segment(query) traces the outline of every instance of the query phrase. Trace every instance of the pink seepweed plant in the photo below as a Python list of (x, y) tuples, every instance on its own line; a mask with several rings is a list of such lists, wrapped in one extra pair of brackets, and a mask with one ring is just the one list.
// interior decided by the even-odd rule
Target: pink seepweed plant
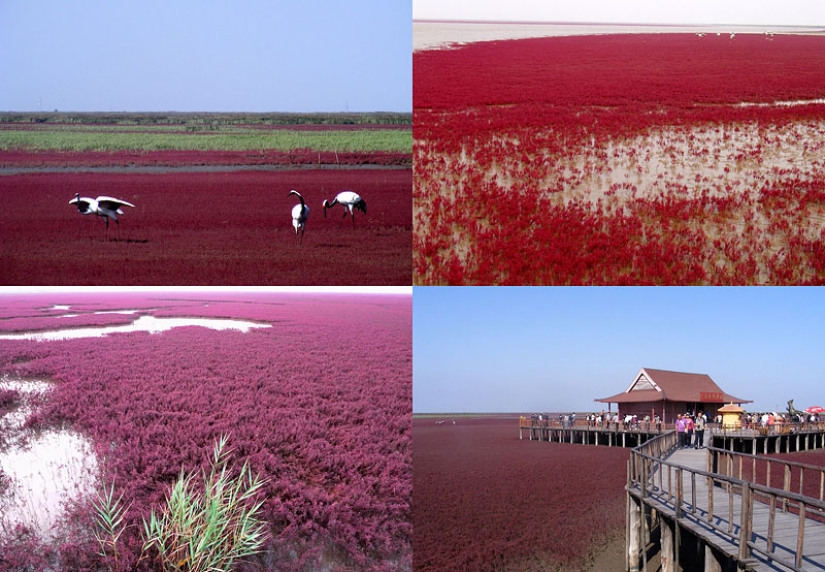
[[(0, 372), (11, 376), (53, 380), (54, 386), (25, 422), (27, 432), (68, 425), (91, 439), (101, 468), (100, 489), (122, 500), (124, 529), (118, 544), (118, 569), (155, 569), (142, 557), (141, 522), (161, 506), (172, 484), (182, 473), (200, 474), (208, 464), (214, 442), (225, 434), (231, 446), (226, 466), (236, 477), (243, 464), (265, 481), (258, 496), (269, 540), (260, 554), (242, 561), (241, 568), (303, 571), (331, 565), (353, 570), (403, 570), (411, 567), (411, 300), (409, 296), (363, 295), (198, 293), (190, 295), (157, 293), (100, 296), (72, 295), (0, 297), (0, 315), (25, 314), (31, 328), (50, 327), (55, 319), (51, 311), (41, 318), (36, 312), (54, 304), (70, 304), (70, 313), (102, 308), (136, 308), (162, 316), (230, 317), (267, 323), (272, 327), (245, 332), (184, 326), (157, 335), (141, 332), (62, 341), (0, 340)], [(99, 548), (89, 530), (94, 526), (92, 499), (80, 499), (69, 510), (58, 541), (47, 545), (26, 531), (0, 538), (0, 553), (38, 571), (43, 558), (64, 568), (102, 565)]]

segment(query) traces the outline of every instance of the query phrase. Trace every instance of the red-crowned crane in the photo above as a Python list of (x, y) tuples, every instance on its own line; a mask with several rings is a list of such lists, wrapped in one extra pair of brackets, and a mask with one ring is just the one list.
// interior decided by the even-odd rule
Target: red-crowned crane
[(81, 197), (77, 192), (75, 198), (69, 201), (69, 204), (76, 204), (79, 212), (84, 215), (92, 214), (102, 217), (106, 224), (106, 234), (108, 238), (109, 218), (113, 219), (118, 224), (118, 236), (119, 234), (119, 221), (116, 215), (123, 215), (122, 206), (126, 206), (134, 208), (134, 205), (126, 201), (106, 196), (99, 196), (95, 199), (87, 197)]
[[(301, 194), (294, 190), (291, 190), (288, 196), (293, 194), (298, 196), (300, 200), (300, 204), (296, 204), (292, 209), (292, 222), (297, 238), (299, 235), (299, 244), (301, 243), (305, 228), (305, 224), (309, 214), (309, 208), (305, 203)], [(300, 230), (300, 237), (299, 234), (299, 228)]]
[(323, 202), (324, 216), (326, 219), (326, 210), (337, 204), (340, 204), (344, 206), (344, 211), (343, 216), (345, 217), (347, 212), (351, 215), (353, 226), (354, 228), (354, 209), (361, 210), (365, 215), (367, 212), (367, 208), (366, 203), (359, 195), (352, 191), (346, 190), (337, 194), (332, 201), (327, 201), (326, 198)]

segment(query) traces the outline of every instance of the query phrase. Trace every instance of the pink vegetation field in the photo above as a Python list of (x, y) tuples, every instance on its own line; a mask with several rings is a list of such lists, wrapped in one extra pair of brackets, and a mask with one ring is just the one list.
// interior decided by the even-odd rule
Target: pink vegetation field
[(413, 567), (416, 572), (443, 572), (459, 570), (496, 571), (582, 570), (599, 545), (624, 535), (624, 522), (626, 463), (630, 453), (625, 449), (519, 441), (516, 419), (459, 418), (454, 426), (448, 418), (442, 425), (431, 418), (416, 418), (413, 422), (413, 438), (415, 503), (413, 509)]
[[(187, 326), (156, 334), (142, 332), (60, 341), (0, 340), (0, 372), (5, 376), (54, 382), (25, 422), (26, 432), (68, 426), (90, 438), (100, 466), (100, 487), (112, 484), (130, 507), (118, 570), (156, 570), (151, 557), (139, 562), (141, 519), (161, 503), (182, 468), (194, 472), (207, 463), (216, 438), (227, 433), (235, 471), (247, 460), (252, 470), (267, 479), (262, 512), (270, 536), (263, 554), (245, 563), (242, 569), (307, 571), (324, 569), (381, 571), (408, 570), (411, 566), (411, 297), (406, 295), (284, 294), (271, 293), (159, 294), (56, 294), (0, 296), (0, 334), (54, 328), (58, 319), (84, 326), (96, 320), (94, 312), (130, 309), (138, 315), (228, 318), (247, 320), (272, 326), (246, 332)], [(70, 505), (54, 541), (47, 543), (23, 529), (0, 539), (0, 569), (106, 569), (90, 531), (91, 509), (87, 498)], [(0, 409), (11, 407), (13, 392), (0, 393)], [(57, 318), (70, 312), (78, 317)]]
[(825, 277), (825, 37), (751, 34), (638, 34), (546, 38), (476, 43), (452, 49), (422, 51), (414, 53), (414, 283), (430, 284), (822, 284)]
[[(0, 282), (9, 285), (407, 285), (411, 284), (412, 201), (412, 169), (355, 169), (334, 170), (177, 172), (151, 173), (107, 172), (41, 172), (0, 175), (0, 191), (4, 204), (0, 233)], [(77, 193), (86, 197), (113, 196), (135, 204), (134, 208), (124, 207), (119, 230), (113, 222), (107, 236), (102, 218), (82, 215), (69, 202)], [(367, 215), (356, 211), (355, 225), (342, 217), (344, 207), (336, 205), (324, 219), (322, 203), (344, 189), (354, 190), (367, 202)], [(287, 195), (292, 188), (303, 194), (310, 211), (302, 244), (297, 243), (290, 212), (299, 199)]]

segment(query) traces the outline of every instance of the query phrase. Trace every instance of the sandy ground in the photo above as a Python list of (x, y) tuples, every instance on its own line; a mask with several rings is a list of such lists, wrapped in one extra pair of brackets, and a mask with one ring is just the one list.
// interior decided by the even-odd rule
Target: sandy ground
[(825, 30), (808, 27), (713, 26), (664, 26), (658, 25), (560, 24), (458, 22), (413, 21), (413, 51), (443, 48), (451, 44), (460, 44), (483, 41), (537, 37), (601, 34), (634, 33), (717, 33), (723, 34), (738, 33), (755, 33), (762, 34), (766, 32), (804, 34), (823, 34)]

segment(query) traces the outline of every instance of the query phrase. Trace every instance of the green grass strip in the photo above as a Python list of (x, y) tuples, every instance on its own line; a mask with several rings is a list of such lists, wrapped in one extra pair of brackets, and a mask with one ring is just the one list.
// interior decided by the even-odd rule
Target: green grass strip
[(113, 151), (165, 151), (169, 150), (206, 151), (263, 151), (267, 150), (286, 151), (309, 149), (316, 151), (359, 152), (389, 152), (412, 153), (412, 134), (410, 130), (340, 130), (318, 131), (278, 130), (253, 133), (243, 131), (239, 133), (225, 132), (168, 133), (162, 132), (122, 132), (118, 129), (93, 131), (83, 130), (74, 131), (63, 128), (52, 130), (0, 130), (0, 150), (19, 150), (44, 151), (48, 150), (81, 152), (86, 151), (108, 152)]

